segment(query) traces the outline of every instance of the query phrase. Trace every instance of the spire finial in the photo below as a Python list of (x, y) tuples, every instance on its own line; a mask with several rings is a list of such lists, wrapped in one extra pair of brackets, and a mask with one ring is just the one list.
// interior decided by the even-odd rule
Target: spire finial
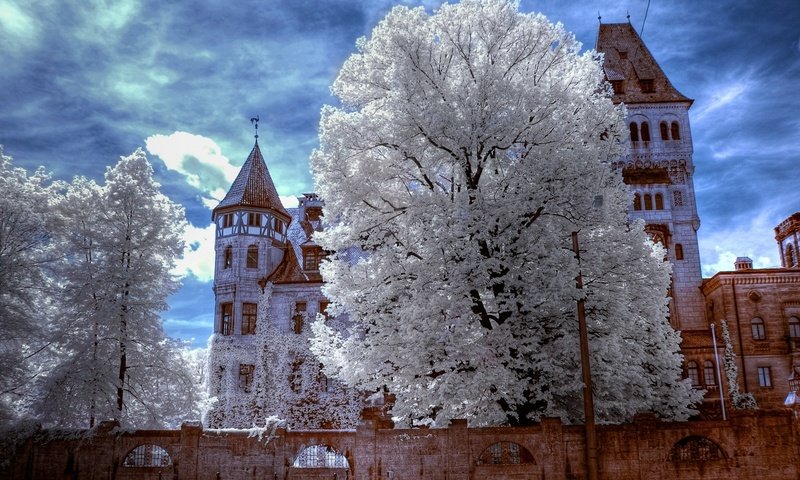
[(626, 17), (628, 21), (629, 25), (630, 23), (630, 15), (629, 10), (626, 10)]
[(260, 120), (258, 115), (255, 116), (250, 119), (252, 125), (253, 123), (255, 127), (255, 138), (257, 142), (258, 136), (258, 124), (259, 120)]
[(598, 16), (597, 18), (599, 23), (602, 23), (601, 18), (602, 18), (598, 9)]

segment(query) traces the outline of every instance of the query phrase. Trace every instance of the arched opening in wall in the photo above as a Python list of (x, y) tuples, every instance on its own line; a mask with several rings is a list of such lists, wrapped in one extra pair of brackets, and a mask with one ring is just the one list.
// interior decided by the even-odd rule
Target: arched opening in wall
[(674, 121), (673, 121), (671, 125), (671, 136), (672, 140), (680, 140), (680, 130), (678, 122)]
[(225, 247), (223, 257), (223, 269), (226, 269), (231, 268), (233, 255), (232, 254), (232, 248), (230, 245)]
[(684, 254), (682, 244), (677, 243), (679, 244), (675, 244), (675, 259), (678, 260), (683, 260), (684, 258)]
[(641, 140), (645, 142), (649, 142), (651, 140), (650, 135), (649, 125), (648, 122), (642, 122), (641, 127), (640, 125), (641, 133)]
[(312, 445), (302, 449), (293, 462), (293, 467), (298, 468), (344, 468), (349, 469), (349, 463), (346, 457), (342, 454), (337, 452), (331, 447), (327, 445)]
[(795, 255), (794, 250), (792, 245), (790, 244), (791, 245), (787, 245), (785, 252), (786, 268), (794, 267), (795, 265)]
[(514, 442), (502, 441), (490, 445), (481, 453), (476, 463), (478, 465), (507, 465), (530, 464), (535, 464), (533, 457), (529, 451), (524, 447)]
[(765, 329), (764, 322), (760, 317), (756, 317), (751, 320), (751, 328), (752, 338), (755, 340), (765, 340)]
[(664, 205), (663, 196), (661, 193), (656, 193), (655, 196), (655, 209), (658, 210), (662, 210), (664, 209)]
[(714, 365), (712, 361), (706, 360), (704, 363), (703, 373), (704, 381), (705, 386), (711, 386), (716, 385)]
[(258, 267), (259, 247), (256, 245), (250, 245), (247, 250), (247, 254), (246, 265), (247, 268), (257, 269)]
[(687, 376), (691, 381), (692, 386), (700, 386), (700, 378), (698, 364), (694, 361), (690, 361), (687, 365)]
[(634, 196), (633, 203), (633, 207), (635, 211), (638, 211), (642, 209), (642, 202), (641, 197), (639, 193), (635, 193)]
[(651, 210), (653, 209), (653, 205), (652, 196), (648, 193), (649, 194), (644, 194), (644, 209), (647, 210)]
[(665, 141), (669, 140), (669, 127), (667, 123), (668, 122), (663, 121), (661, 122), (660, 123), (660, 132), (661, 138), (664, 142)]
[(162, 447), (154, 444), (143, 444), (132, 449), (125, 457), (122, 464), (123, 467), (164, 467), (172, 465), (172, 461), (170, 456), (166, 450)]
[(638, 126), (635, 122), (631, 122), (629, 125), (630, 133), (630, 138), (632, 142), (638, 142), (639, 140), (639, 131)]
[(674, 462), (701, 462), (725, 459), (726, 456), (720, 447), (713, 441), (703, 436), (689, 436), (680, 440), (674, 444), (670, 451), (668, 460)]
[(794, 316), (789, 318), (788, 323), (789, 334), (790, 338), (795, 339), (800, 339), (800, 319)]

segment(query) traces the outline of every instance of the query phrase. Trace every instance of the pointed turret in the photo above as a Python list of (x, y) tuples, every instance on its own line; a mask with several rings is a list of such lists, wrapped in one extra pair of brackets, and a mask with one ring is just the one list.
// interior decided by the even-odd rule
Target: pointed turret
[(228, 192), (212, 213), (212, 220), (220, 210), (239, 207), (268, 209), (280, 216), (287, 224), (292, 219), (282, 204), (256, 140), (255, 145)]
[(671, 83), (630, 23), (620, 23), (616, 24), (600, 24), (595, 50), (604, 54), (604, 70), (607, 78), (614, 88), (613, 103), (626, 103), (688, 102), (690, 105), (693, 101), (679, 92)]

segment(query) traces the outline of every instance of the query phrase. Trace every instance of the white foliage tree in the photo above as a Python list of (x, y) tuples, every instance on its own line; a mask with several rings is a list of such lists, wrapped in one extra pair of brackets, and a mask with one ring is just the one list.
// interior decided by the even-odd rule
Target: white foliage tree
[[(337, 329), (318, 321), (312, 348), (331, 374), (367, 392), (386, 387), (397, 397), (393, 414), (401, 424), (445, 424), (451, 418), (468, 418), (475, 424), (525, 423), (547, 414), (578, 422), (582, 419), (580, 370), (575, 300), (585, 295), (597, 410), (600, 421), (624, 421), (640, 410), (651, 410), (666, 418), (687, 419), (698, 396), (680, 377), (679, 337), (666, 322), (669, 265), (663, 261), (663, 251), (646, 237), (641, 223), (628, 224), (626, 213), (629, 196), (619, 174), (608, 166), (624, 147), (624, 109), (613, 106), (596, 53), (579, 54), (580, 44), (558, 24), (550, 24), (542, 15), (519, 13), (515, 4), (502, 0), (470, 0), (443, 6), (430, 17), (422, 8), (395, 7), (345, 63), (332, 88), (342, 107), (325, 107), (321, 121), (320, 148), (312, 157), (312, 169), (332, 225), (314, 238), (335, 253), (322, 267), (333, 314), (348, 313), (350, 328)], [(579, 266), (569, 246), (572, 231), (580, 231), (585, 290), (575, 289)], [(350, 262), (353, 245), (367, 252), (358, 262)]]
[(49, 177), (41, 168), (29, 177), (25, 169), (12, 166), (12, 159), (4, 154), (0, 145), (0, 332), (0, 418), (0, 422), (16, 415), (15, 405), (22, 400), (27, 389), (38, 370), (32, 361), (32, 356), (41, 350), (45, 344), (42, 339), (43, 333), (42, 316), (48, 313), (46, 269), (53, 259), (50, 249), (51, 239), (47, 228), (49, 216), (48, 206), (52, 203), (53, 187), (49, 182)]
[(152, 168), (141, 149), (107, 169), (103, 187), (83, 178), (76, 178), (66, 189), (53, 225), (63, 259), (56, 273), (61, 282), (57, 294), (61, 310), (52, 327), (55, 366), (43, 380), (34, 410), (41, 419), (63, 425), (92, 426), (96, 420), (113, 418), (132, 426), (173, 425), (186, 415), (197, 414), (192, 379), (180, 356), (180, 345), (165, 338), (159, 313), (167, 308), (166, 297), (180, 285), (171, 271), (183, 248), (181, 237), (186, 224), (183, 209), (162, 194), (152, 175)]

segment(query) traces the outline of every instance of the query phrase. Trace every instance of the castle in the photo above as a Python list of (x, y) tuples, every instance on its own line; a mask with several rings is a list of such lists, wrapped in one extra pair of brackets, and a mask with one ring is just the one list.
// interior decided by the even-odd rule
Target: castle
[[(775, 229), (784, 268), (756, 270), (743, 258), (734, 272), (722, 272), (709, 279), (702, 279), (697, 236), (699, 225), (693, 181), (693, 145), (688, 113), (693, 101), (677, 91), (630, 24), (600, 24), (596, 48), (605, 55), (604, 72), (613, 89), (613, 102), (626, 104), (630, 140), (628, 153), (615, 164), (632, 193), (629, 217), (643, 219), (653, 240), (662, 243), (673, 266), (670, 312), (672, 326), (683, 333), (684, 375), (708, 392), (701, 413), (708, 418), (720, 415), (728, 398), (727, 379), (719, 366), (726, 347), (720, 327), (724, 319), (729, 332), (730, 344), (738, 359), (740, 391), (752, 394), (763, 407), (780, 406), (790, 389), (789, 378), (800, 361), (800, 271), (798, 264), (800, 214), (795, 214)], [(248, 427), (273, 415), (286, 419), (292, 428), (350, 428), (356, 425), (360, 408), (359, 396), (324, 375), (308, 348), (309, 319), (324, 314), (328, 303), (321, 292), (320, 262), (325, 254), (312, 235), (321, 228), (323, 202), (312, 193), (300, 197), (298, 209), (283, 208), (259, 147), (257, 137), (255, 145), (226, 196), (212, 212), (216, 228), (214, 293), (216, 309), (209, 359), (209, 390), (218, 400), (206, 419), (209, 427)]]

